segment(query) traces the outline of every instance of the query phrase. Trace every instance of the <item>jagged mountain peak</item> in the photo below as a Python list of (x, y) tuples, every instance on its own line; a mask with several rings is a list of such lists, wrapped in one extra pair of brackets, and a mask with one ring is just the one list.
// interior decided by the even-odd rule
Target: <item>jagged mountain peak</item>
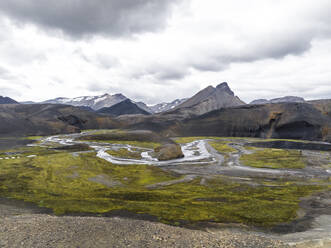
[(226, 92), (230, 95), (234, 96), (234, 92), (231, 90), (227, 82), (224, 82), (220, 84), (215, 88), (218, 90), (220, 90)]
[(209, 86), (202, 90), (186, 101), (178, 106), (177, 109), (185, 109), (189, 112), (198, 115), (206, 113), (217, 109), (242, 105), (246, 104), (235, 96), (234, 92), (230, 89), (229, 85), (224, 81), (215, 88), (213, 86)]

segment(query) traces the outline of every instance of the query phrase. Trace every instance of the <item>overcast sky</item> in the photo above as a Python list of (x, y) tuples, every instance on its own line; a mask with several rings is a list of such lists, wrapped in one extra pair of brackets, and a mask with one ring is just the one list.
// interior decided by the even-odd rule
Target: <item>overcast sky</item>
[(202, 88), (226, 81), (239, 97), (246, 102), (259, 98), (273, 98), (288, 95), (297, 95), (308, 99), (331, 98), (331, 0), (325, 0), (162, 0), (58, 0), (54, 1), (36, 0), (0, 0), (0, 95), (6, 95), (20, 101), (39, 101), (57, 97), (75, 97), (85, 95), (92, 95), (121, 93), (135, 100), (142, 100), (149, 104), (191, 96)]

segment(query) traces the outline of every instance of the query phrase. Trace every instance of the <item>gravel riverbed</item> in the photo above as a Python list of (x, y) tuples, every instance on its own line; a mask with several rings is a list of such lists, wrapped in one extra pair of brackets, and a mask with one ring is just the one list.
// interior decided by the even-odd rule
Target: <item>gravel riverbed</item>
[(26, 214), (22, 215), (6, 217), (1, 219), (0, 234), (0, 247), (109, 247), (203, 247), (246, 248), (289, 247), (280, 241), (268, 239), (252, 234), (229, 229), (213, 231), (192, 230), (179, 227), (168, 226), (168, 225), (146, 221), (115, 217), (108, 218), (100, 217), (60, 217), (43, 214)]

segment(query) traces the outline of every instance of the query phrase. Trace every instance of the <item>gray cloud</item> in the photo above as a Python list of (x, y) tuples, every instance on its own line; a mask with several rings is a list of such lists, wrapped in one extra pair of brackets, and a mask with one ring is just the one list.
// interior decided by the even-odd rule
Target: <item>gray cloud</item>
[(117, 66), (120, 65), (120, 60), (117, 58), (111, 55), (98, 53), (91, 56), (88, 55), (84, 53), (85, 52), (81, 49), (77, 49), (72, 53), (78, 56), (86, 62), (94, 65), (98, 67), (100, 67), (104, 69), (109, 69)]
[(15, 97), (22, 95), (16, 90), (11, 88), (5, 87), (0, 87), (0, 96)]
[(185, 67), (185, 66), (173, 63), (172, 65), (160, 64), (156, 64), (146, 69), (140, 76), (140, 77), (148, 75), (153, 77), (162, 82), (165, 80), (179, 80), (184, 78), (190, 74), (189, 68)]
[(15, 81), (16, 84), (16, 82), (19, 78), (18, 76), (13, 74), (12, 72), (5, 68), (0, 66), (0, 80), (9, 81)]
[(117, 58), (104, 54), (98, 54), (97, 53), (96, 58), (97, 65), (105, 69), (109, 69), (116, 66), (120, 64), (119, 60)]
[(6, 79), (4, 80), (11, 79), (12, 77), (12, 76), (8, 70), (0, 66), (0, 79)]
[(97, 34), (113, 36), (126, 36), (147, 31), (156, 31), (165, 26), (166, 20), (171, 10), (173, 4), (182, 0), (92, 0), (58, 0), (54, 1), (36, 0), (5, 0), (0, 2), (0, 10), (3, 14), (12, 18), (20, 23), (32, 23), (47, 28), (59, 30), (68, 35), (74, 37), (79, 37)]
[(311, 43), (314, 37), (311, 33), (300, 34), (296, 33), (289, 34), (283, 33), (281, 34), (274, 34), (269, 37), (260, 37), (258, 40), (248, 41), (243, 48), (230, 52), (221, 50), (219, 51), (218, 47), (210, 47), (211, 54), (205, 55), (207, 54), (196, 54), (194, 58), (188, 61), (186, 65), (199, 71), (207, 71), (214, 72), (226, 70), (231, 63), (247, 63), (265, 59), (281, 59), (289, 55), (300, 55), (311, 49)]

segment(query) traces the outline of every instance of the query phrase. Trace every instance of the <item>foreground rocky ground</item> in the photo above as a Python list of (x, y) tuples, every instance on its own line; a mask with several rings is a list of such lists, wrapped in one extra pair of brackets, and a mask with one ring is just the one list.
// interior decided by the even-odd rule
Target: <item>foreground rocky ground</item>
[(82, 247), (188, 247), (212, 247), (241, 248), (246, 247), (257, 248), (289, 247), (282, 242), (262, 237), (243, 231), (228, 228), (221, 230), (193, 230), (142, 220), (114, 217), (89, 217), (69, 216), (59, 217), (37, 212), (42, 212), (43, 210), (21, 202), (11, 201), (2, 199), (0, 202), (0, 216), (1, 220), (0, 231), (0, 247)]
[[(279, 235), (257, 232), (248, 229), (243, 226), (217, 225), (207, 227), (203, 227), (199, 230), (190, 229), (166, 225), (161, 223), (153, 222), (145, 220), (120, 217), (56, 216), (50, 214), (49, 210), (37, 207), (35, 205), (15, 200), (10, 200), (2, 198), (0, 202), (0, 247), (32, 247), (36, 248), (41, 247), (154, 247), (210, 247), (233, 248), (287, 248), (291, 247), (300, 248), (329, 248), (331, 245), (331, 239), (327, 239), (328, 234), (321, 232), (320, 225), (326, 226), (331, 220), (326, 216), (321, 216), (319, 221), (324, 223), (319, 223), (317, 228), (307, 232)], [(319, 235), (322, 239), (316, 239)]]
[(226, 248), (235, 247), (241, 248), (246, 247), (256, 248), (277, 247), (289, 247), (278, 241), (260, 237), (251, 234), (228, 230), (214, 232), (190, 230), (182, 228), (169, 226), (162, 224), (139, 220), (133, 220), (122, 218), (72, 217), (57, 217), (46, 215), (26, 215), (14, 217), (4, 218), (0, 230), (0, 246), (3, 247), (222, 247)]

